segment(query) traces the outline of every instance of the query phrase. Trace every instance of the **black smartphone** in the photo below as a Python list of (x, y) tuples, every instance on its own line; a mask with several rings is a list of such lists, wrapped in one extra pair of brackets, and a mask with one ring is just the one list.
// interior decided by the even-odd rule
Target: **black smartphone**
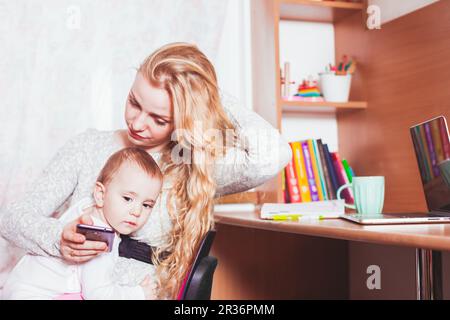
[(87, 225), (81, 224), (77, 224), (77, 233), (83, 234), (87, 240), (105, 242), (108, 246), (108, 251), (109, 253), (112, 249), (114, 238), (114, 231), (112, 228), (106, 227)]

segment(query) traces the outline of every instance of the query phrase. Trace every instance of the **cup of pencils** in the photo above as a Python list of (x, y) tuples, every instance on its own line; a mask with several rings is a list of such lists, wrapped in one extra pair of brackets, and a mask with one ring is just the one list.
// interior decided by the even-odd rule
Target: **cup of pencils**
[(320, 79), (321, 90), (325, 100), (331, 102), (348, 102), (350, 92), (352, 75), (356, 69), (356, 62), (354, 58), (350, 60), (344, 55), (340, 63), (336, 66), (329, 65), (324, 73), (319, 73)]

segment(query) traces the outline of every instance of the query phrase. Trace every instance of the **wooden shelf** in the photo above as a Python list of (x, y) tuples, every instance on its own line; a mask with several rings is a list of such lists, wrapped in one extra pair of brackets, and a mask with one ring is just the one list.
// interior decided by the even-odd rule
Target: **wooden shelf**
[(351, 101), (343, 103), (339, 102), (315, 102), (295, 101), (281, 100), (282, 110), (283, 113), (311, 112), (331, 112), (349, 110), (363, 110), (367, 108), (367, 101)]
[(279, 0), (280, 16), (280, 20), (299, 20), (313, 22), (335, 22), (347, 16), (358, 12), (362, 12), (364, 7), (364, 3), (356, 3), (340, 1), (324, 1), (302, 0)]

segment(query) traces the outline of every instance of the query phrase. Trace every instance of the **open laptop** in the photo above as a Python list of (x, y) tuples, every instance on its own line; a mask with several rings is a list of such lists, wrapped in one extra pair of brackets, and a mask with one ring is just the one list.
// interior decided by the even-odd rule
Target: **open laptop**
[(340, 217), (361, 224), (399, 224), (422, 223), (450, 223), (450, 141), (447, 123), (444, 116), (440, 116), (411, 127), (410, 132), (420, 173), (429, 213), (383, 214), (379, 215), (349, 214), (345, 214)]

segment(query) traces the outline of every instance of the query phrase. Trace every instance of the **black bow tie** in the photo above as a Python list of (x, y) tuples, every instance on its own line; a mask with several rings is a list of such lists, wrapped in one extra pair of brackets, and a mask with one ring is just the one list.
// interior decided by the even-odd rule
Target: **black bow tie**
[(146, 263), (153, 264), (151, 257), (157, 249), (137, 240), (132, 239), (128, 236), (124, 235), (121, 235), (121, 241), (119, 245), (119, 256), (129, 258), (135, 259)]

